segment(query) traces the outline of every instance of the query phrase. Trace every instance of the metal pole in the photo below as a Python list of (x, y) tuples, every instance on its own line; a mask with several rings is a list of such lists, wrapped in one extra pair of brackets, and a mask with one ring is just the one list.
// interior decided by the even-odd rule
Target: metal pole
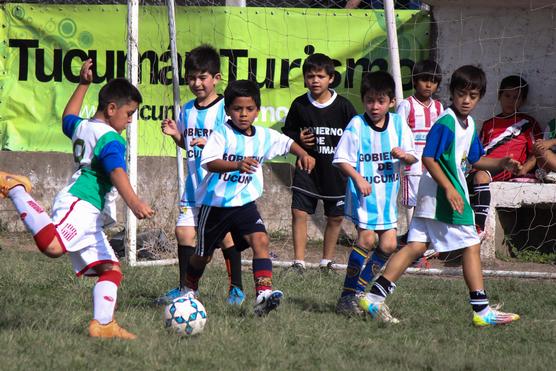
[(385, 20), (387, 25), (387, 36), (389, 48), (390, 66), (390, 71), (394, 79), (396, 86), (396, 106), (403, 100), (403, 92), (401, 74), (401, 69), (399, 59), (399, 52), (396, 23), (396, 18), (394, 8), (394, 0), (385, 0), (384, 3)]

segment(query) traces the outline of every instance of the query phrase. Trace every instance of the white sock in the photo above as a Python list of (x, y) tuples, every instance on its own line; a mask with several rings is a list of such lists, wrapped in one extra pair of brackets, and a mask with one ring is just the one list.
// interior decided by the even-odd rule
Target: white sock
[(103, 325), (107, 324), (113, 320), (114, 311), (117, 298), (117, 294), (118, 286), (114, 282), (105, 280), (96, 283), (93, 290), (93, 318)]
[(320, 267), (326, 267), (331, 261), (332, 260), (326, 259), (321, 259), (321, 260), (319, 264)]
[(20, 215), (23, 222), (27, 228), (34, 236), (46, 226), (52, 224), (52, 220), (40, 205), (26, 192), (24, 187), (16, 186), (9, 191), (8, 195)]

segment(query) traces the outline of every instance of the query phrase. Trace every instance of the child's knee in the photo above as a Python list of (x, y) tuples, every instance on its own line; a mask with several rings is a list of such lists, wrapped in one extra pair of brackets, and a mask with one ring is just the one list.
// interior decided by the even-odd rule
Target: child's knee
[(35, 242), (39, 250), (45, 255), (51, 258), (57, 258), (65, 254), (65, 250), (62, 243), (57, 231), (53, 224), (48, 225), (34, 236)]
[(328, 216), (327, 219), (327, 224), (330, 225), (337, 227), (341, 225), (343, 220), (343, 216)]
[(474, 184), (481, 184), (490, 183), (491, 181), (490, 175), (487, 172), (483, 171), (477, 171), (474, 177)]
[(292, 209), (292, 217), (294, 222), (305, 222), (307, 219), (307, 215), (308, 215), (306, 211), (301, 210), (293, 208)]

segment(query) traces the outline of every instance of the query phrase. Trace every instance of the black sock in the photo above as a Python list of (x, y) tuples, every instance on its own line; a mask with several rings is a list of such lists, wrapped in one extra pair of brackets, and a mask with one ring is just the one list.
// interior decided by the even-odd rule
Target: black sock
[(238, 287), (243, 291), (242, 283), (241, 260), (241, 253), (233, 246), (222, 250), (223, 255), (225, 259), (230, 285), (230, 290), (232, 286)]
[(393, 292), (394, 288), (396, 287), (394, 283), (391, 282), (385, 278), (382, 275), (377, 278), (370, 291), (370, 293), (379, 296), (386, 298), (385, 297)]
[(478, 227), (483, 231), (484, 231), (485, 224), (489, 208), (491, 197), (489, 183), (484, 183), (482, 184), (475, 184), (473, 188), (474, 197), (473, 198), (473, 207), (475, 214), (475, 222)]
[(474, 291), (470, 292), (470, 304), (472, 305), (473, 309), (475, 312), (479, 312), (486, 308), (487, 307), (489, 303), (488, 298), (485, 291), (484, 290), (480, 290), (478, 291)]
[(195, 250), (194, 246), (182, 245), (178, 245), (178, 253), (179, 275), (179, 285), (181, 289), (185, 286), (187, 269), (190, 257), (194, 254)]

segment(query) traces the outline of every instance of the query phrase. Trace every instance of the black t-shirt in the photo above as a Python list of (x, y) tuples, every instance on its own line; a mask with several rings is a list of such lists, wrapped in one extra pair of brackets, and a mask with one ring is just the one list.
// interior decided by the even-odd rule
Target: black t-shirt
[(292, 188), (312, 196), (320, 198), (342, 198), (345, 194), (346, 178), (332, 163), (336, 147), (345, 128), (356, 112), (352, 104), (345, 98), (332, 91), (332, 97), (327, 103), (322, 104), (310, 99), (308, 93), (298, 97), (293, 101), (285, 121), (282, 131), (301, 145), (300, 138), (300, 132), (306, 128), (311, 128), (315, 136), (315, 146), (309, 149), (305, 148), (309, 154), (317, 160), (314, 170), (309, 174), (296, 168)]

